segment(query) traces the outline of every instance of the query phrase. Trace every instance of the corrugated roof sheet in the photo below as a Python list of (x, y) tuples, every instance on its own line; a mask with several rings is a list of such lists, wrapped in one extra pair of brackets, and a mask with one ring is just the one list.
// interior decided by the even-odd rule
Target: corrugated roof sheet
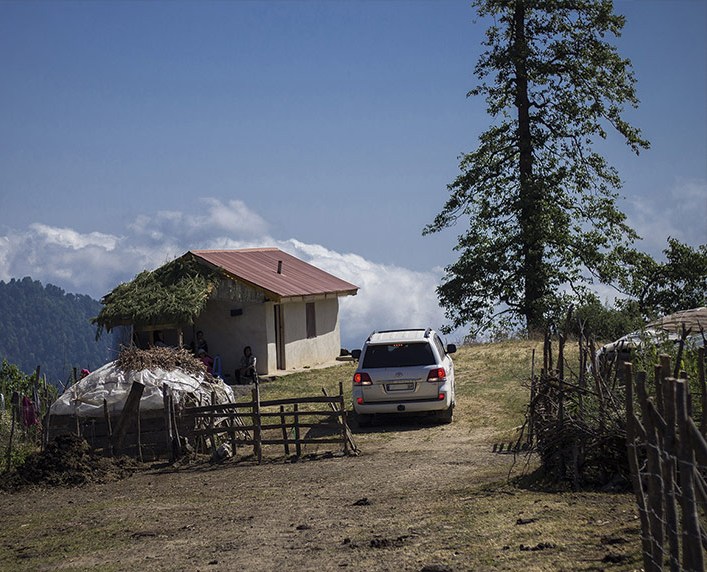
[[(227, 250), (198, 250), (190, 251), (193, 255), (221, 269), (231, 276), (262, 290), (279, 299), (285, 298), (326, 294), (353, 295), (357, 293), (358, 287), (301, 260), (276, 248), (255, 248), (251, 249)], [(281, 261), (281, 273), (278, 273), (278, 266)]]

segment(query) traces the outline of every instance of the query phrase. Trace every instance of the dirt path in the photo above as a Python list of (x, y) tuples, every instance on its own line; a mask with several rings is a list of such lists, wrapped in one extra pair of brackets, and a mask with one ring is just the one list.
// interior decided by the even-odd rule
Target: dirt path
[(13, 569), (192, 570), (401, 570), (444, 569), (469, 570), (465, 551), (466, 541), (453, 534), (446, 517), (456, 510), (461, 490), (486, 481), (503, 479), (513, 458), (492, 453), (485, 431), (471, 432), (463, 422), (441, 425), (410, 423), (399, 425), (385, 423), (355, 437), (363, 453), (357, 457), (334, 457), (290, 463), (278, 458), (258, 467), (250, 462), (229, 462), (216, 466), (200, 464), (173, 471), (154, 468), (117, 482), (72, 489), (49, 489), (1, 496), (7, 517), (0, 526), (0, 549)]

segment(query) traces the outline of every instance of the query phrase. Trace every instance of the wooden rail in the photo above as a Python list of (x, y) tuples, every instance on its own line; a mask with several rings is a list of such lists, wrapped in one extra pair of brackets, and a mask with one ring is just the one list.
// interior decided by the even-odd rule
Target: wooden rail
[[(196, 439), (214, 439), (217, 435), (230, 442), (234, 456), (239, 446), (251, 446), (258, 463), (262, 462), (263, 446), (282, 446), (285, 455), (290, 455), (290, 447), (294, 445), (296, 457), (301, 457), (304, 445), (339, 444), (346, 455), (356, 455), (358, 451), (347, 423), (347, 416), (343, 393), (343, 384), (339, 383), (339, 395), (329, 396), (324, 390), (324, 395), (270, 400), (261, 400), (258, 384), (254, 387), (250, 401), (185, 408), (181, 413), (182, 417), (194, 419), (192, 436)], [(212, 440), (212, 448), (216, 447)]]

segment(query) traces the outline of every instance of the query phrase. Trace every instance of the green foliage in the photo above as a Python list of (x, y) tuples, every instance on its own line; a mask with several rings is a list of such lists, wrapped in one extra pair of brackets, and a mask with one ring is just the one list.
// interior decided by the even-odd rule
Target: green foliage
[(470, 224), (458, 241), (459, 260), (446, 268), (446, 275), (437, 292), (453, 329), (468, 324), (483, 329), (499, 309), (531, 331), (542, 328), (552, 308), (565, 305), (567, 297), (581, 298), (595, 279), (606, 280), (615, 275), (617, 260), (609, 255), (617, 245), (637, 238), (617, 206), (619, 175), (594, 148), (596, 142), (607, 137), (608, 130), (617, 131), (635, 153), (650, 145), (622, 117), (623, 107), (638, 105), (630, 62), (621, 58), (606, 36), (619, 36), (625, 19), (614, 14), (612, 3), (606, 0), (538, 0), (530, 3), (511, 0), (476, 0), (478, 16), (493, 18), (486, 34), (486, 50), (479, 59), (474, 72), (482, 83), (469, 92), (469, 96), (485, 96), (487, 111), (494, 119), (493, 125), (480, 136), (478, 149), (461, 157), (460, 174), (448, 187), (450, 197), (434, 221), (423, 230), (425, 234), (439, 231), (465, 218)]
[(598, 340), (609, 342), (617, 339), (631, 332), (637, 331), (644, 327), (645, 322), (638, 309), (636, 304), (632, 302), (626, 302), (616, 307), (601, 303), (597, 296), (589, 296), (586, 301), (577, 307), (574, 313), (576, 319), (571, 321), (568, 333), (578, 338), (581, 334), (594, 336)]
[(93, 321), (98, 327), (99, 337), (104, 329), (108, 331), (121, 324), (148, 325), (171, 323), (192, 323), (204, 308), (211, 292), (218, 282), (219, 274), (196, 262), (191, 255), (187, 254), (153, 271), (143, 271), (130, 282), (120, 284), (102, 299), (103, 307), (98, 315)]
[(699, 307), (707, 305), (707, 245), (701, 245), (695, 249), (672, 238), (668, 238), (668, 247), (663, 252), (665, 256), (665, 262), (658, 262), (646, 254), (628, 249), (618, 255), (628, 263), (621, 281), (624, 290), (637, 301), (639, 310), (644, 317), (652, 319), (682, 310)]
[(54, 383), (68, 379), (73, 367), (93, 369), (108, 361), (113, 343), (113, 335), (98, 343), (95, 338), (95, 330), (90, 321), (100, 310), (100, 303), (86, 295), (70, 294), (51, 284), (44, 285), (25, 276), (22, 280), (13, 279), (6, 283), (0, 280), (0, 357), (17, 366), (21, 372), (34, 372), (37, 366), (41, 366), (41, 374), (45, 374)]
[(8, 363), (7, 359), (3, 359), (0, 368), (0, 387), (7, 398), (14, 391), (26, 394), (31, 392), (34, 384), (35, 376), (23, 373), (16, 365)]
[(10, 411), (4, 411), (0, 417), (0, 452), (3, 456), (0, 460), (0, 472), (15, 468), (23, 464), (25, 460), (29, 455), (38, 451), (40, 447), (41, 439), (41, 426), (36, 426), (28, 428), (23, 428), (20, 421), (16, 420), (13, 435), (12, 446), (9, 452), (10, 459), (9, 468), (7, 462), (8, 446), (12, 429), (12, 421)]
[[(656, 334), (643, 330), (640, 335), (640, 342), (635, 344), (631, 351), (631, 360), (634, 366), (634, 371), (646, 371), (650, 376), (655, 366), (661, 363), (660, 356), (669, 355), (673, 369), (677, 361), (680, 344), (674, 337), (670, 337), (667, 332), (660, 332)], [(699, 378), (699, 346), (696, 338), (688, 338), (684, 345), (678, 366), (678, 372), (686, 372), (692, 391), (696, 393), (700, 391), (698, 382)], [(675, 371), (671, 371), (668, 375), (672, 377)]]

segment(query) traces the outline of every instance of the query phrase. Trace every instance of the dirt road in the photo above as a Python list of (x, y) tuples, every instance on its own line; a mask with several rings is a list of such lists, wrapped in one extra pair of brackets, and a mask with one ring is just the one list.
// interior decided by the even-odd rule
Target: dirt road
[(440, 425), (412, 421), (401, 424), (384, 423), (355, 436), (362, 451), (358, 457), (333, 456), (290, 463), (281, 458), (268, 459), (260, 467), (249, 461), (226, 461), (223, 465), (196, 464), (173, 470), (156, 466), (124, 480), (79, 488), (26, 491), (2, 496), (4, 520), (0, 534), (0, 548), (5, 554), (0, 562), (11, 563), (13, 569), (210, 570), (377, 570), (468, 569), (467, 541), (456, 536), (446, 518), (458, 502), (460, 489), (505, 477), (512, 457), (490, 453), (490, 444), (482, 431), (470, 433), (463, 423)]

